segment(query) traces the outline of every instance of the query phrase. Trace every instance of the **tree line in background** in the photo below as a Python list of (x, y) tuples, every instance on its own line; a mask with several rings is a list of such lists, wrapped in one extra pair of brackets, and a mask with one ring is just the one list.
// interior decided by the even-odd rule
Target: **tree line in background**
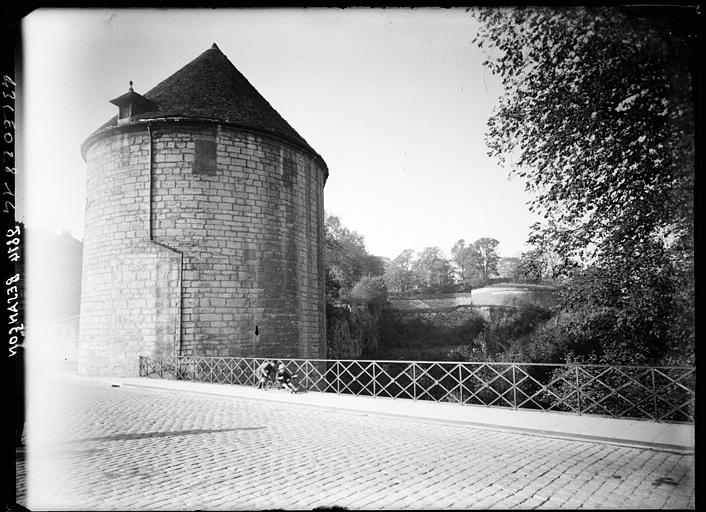
[(384, 277), (391, 293), (398, 294), (418, 293), (463, 292), (485, 285), (494, 277), (516, 278), (516, 258), (501, 258), (497, 253), (498, 241), (491, 238), (481, 238), (467, 245), (464, 239), (458, 240), (451, 249), (451, 258), (446, 258), (440, 247), (428, 247), (417, 254), (411, 249), (404, 250), (395, 258), (387, 262)]
[(492, 238), (482, 238), (468, 244), (461, 238), (451, 248), (451, 258), (447, 258), (439, 247), (428, 247), (418, 253), (410, 249), (406, 249), (393, 259), (372, 255), (367, 252), (362, 235), (343, 226), (339, 218), (333, 215), (325, 215), (325, 258), (327, 297), (335, 299), (349, 299), (357, 283), (366, 283), (372, 278), (379, 277), (385, 285), (387, 292), (393, 295), (401, 295), (413, 293), (436, 293), (463, 292), (486, 285), (494, 278), (503, 278), (521, 282), (539, 282), (550, 276), (538, 262), (542, 259), (536, 253), (531, 255), (533, 263), (525, 262), (525, 258), (502, 258), (497, 253), (498, 241)]

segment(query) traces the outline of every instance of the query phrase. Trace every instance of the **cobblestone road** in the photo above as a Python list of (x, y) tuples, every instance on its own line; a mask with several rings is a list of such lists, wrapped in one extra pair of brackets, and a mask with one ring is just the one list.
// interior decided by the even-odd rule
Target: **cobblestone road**
[(131, 387), (113, 388), (101, 383), (67, 379), (51, 384), (66, 399), (60, 404), (51, 398), (38, 405), (43, 419), (30, 426), (28, 460), (18, 451), (18, 502), (31, 509), (74, 510), (170, 510), (189, 509), (226, 510), (275, 508), (304, 509), (333, 505), (353, 509), (586, 508), (694, 508), (694, 456), (471, 428), (249, 400)]

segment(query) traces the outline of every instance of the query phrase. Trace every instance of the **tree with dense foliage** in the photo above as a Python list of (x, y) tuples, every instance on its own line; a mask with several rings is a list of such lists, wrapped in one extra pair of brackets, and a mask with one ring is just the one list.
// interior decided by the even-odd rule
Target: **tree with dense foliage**
[(555, 284), (559, 282), (578, 266), (577, 262), (561, 255), (555, 248), (555, 242), (546, 234), (552, 231), (543, 229), (541, 224), (535, 223), (531, 228), (531, 232), (528, 241), (532, 248), (521, 255), (516, 274), (517, 280), (521, 282), (534, 283), (541, 283), (545, 281), (549, 281)]
[(377, 276), (382, 275), (385, 270), (385, 263), (382, 258), (367, 253), (362, 235), (345, 227), (337, 216), (326, 215), (325, 222), (325, 234), (324, 257), (326, 273), (326, 282), (327, 296), (338, 298), (342, 292), (345, 296), (351, 290), (354, 284), (366, 275)]
[(490, 277), (497, 274), (497, 265), (500, 258), (496, 250), (499, 244), (497, 240), (485, 237), (477, 240), (466, 247), (465, 240), (461, 239), (454, 243), (451, 250), (453, 261), (459, 269), (458, 275), (462, 289), (468, 289), (484, 285)]
[[(381, 275), (385, 272), (386, 262), (383, 258), (369, 254), (366, 250), (363, 236), (345, 227), (337, 216), (326, 215), (325, 228), (324, 262), (326, 286), (327, 358), (357, 358), (362, 356), (371, 357), (376, 352), (380, 334), (380, 319), (382, 308), (387, 299), (387, 288)], [(347, 301), (353, 303), (352, 309)]]
[(338, 217), (331, 215), (326, 215), (325, 222), (325, 265), (333, 279), (339, 282), (341, 286), (350, 289), (362, 274), (361, 262), (366, 254), (363, 236), (356, 232), (350, 230), (342, 224)]
[(530, 207), (547, 219), (539, 235), (560, 257), (570, 278), (563, 294), (561, 321), (553, 327), (564, 332), (565, 353), (586, 353), (612, 363), (643, 363), (677, 359), (693, 361), (694, 327), (693, 222), (694, 137), (693, 80), (695, 69), (694, 11), (598, 7), (534, 8), (488, 8), (477, 11), (481, 26), (476, 42), (490, 50), (486, 65), (501, 78), (506, 90), (489, 122), (488, 144), (491, 155), (525, 180), (527, 190), (535, 195)]
[(387, 263), (384, 275), (389, 291), (401, 294), (407, 293), (413, 289), (415, 285), (415, 279), (412, 265), (414, 260), (414, 251), (411, 249), (405, 249), (396, 257)]
[(521, 257), (516, 270), (516, 277), (517, 281), (525, 283), (541, 283), (547, 274), (544, 255), (540, 249), (536, 248), (530, 250), (522, 253)]
[(359, 304), (371, 307), (381, 308), (387, 303), (388, 291), (384, 278), (380, 277), (376, 277), (364, 276), (361, 280), (356, 283), (351, 291), (351, 301), (355, 304)]
[(457, 269), (457, 277), (461, 290), (469, 289), (480, 281), (480, 277), (478, 271), (478, 265), (479, 255), (471, 243), (468, 247), (464, 239), (460, 239), (451, 247), (451, 252), (452, 260)]
[(476, 240), (473, 244), (479, 256), (478, 263), (479, 269), (484, 280), (487, 281), (492, 276), (497, 274), (497, 265), (499, 257), (496, 251), (499, 244), (498, 240), (486, 237)]
[(448, 291), (453, 284), (453, 275), (450, 263), (445, 257), (439, 247), (426, 247), (419, 255), (412, 265), (413, 271), (417, 282), (422, 289), (429, 292)]
[(451, 249), (452, 262), (456, 265), (458, 279), (462, 282), (468, 277), (469, 270), (469, 266), (464, 253), (466, 248), (464, 239), (460, 239), (454, 243)]
[(362, 259), (361, 264), (362, 271), (364, 276), (380, 276), (384, 275), (387, 266), (387, 262), (388, 258), (378, 256), (370, 254), (366, 254)]

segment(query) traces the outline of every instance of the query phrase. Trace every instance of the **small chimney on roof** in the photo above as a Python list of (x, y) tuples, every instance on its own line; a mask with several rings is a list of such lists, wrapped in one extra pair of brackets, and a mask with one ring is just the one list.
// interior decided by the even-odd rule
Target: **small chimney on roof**
[(146, 112), (156, 111), (158, 108), (156, 104), (133, 90), (133, 82), (129, 81), (129, 92), (109, 101), (119, 108), (118, 123), (128, 122), (133, 117)]

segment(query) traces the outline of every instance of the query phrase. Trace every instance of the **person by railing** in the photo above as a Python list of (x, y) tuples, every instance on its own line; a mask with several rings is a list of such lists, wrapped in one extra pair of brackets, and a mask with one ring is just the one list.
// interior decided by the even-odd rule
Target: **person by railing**
[(297, 390), (293, 383), (293, 376), (289, 370), (286, 367), (283, 362), (279, 361), (276, 377), (277, 381), (281, 384), (284, 389), (288, 390), (292, 393), (297, 393)]
[(255, 388), (266, 389), (267, 380), (274, 381), (277, 370), (276, 365), (272, 360), (266, 360), (257, 368), (256, 373), (257, 383), (256, 381)]

